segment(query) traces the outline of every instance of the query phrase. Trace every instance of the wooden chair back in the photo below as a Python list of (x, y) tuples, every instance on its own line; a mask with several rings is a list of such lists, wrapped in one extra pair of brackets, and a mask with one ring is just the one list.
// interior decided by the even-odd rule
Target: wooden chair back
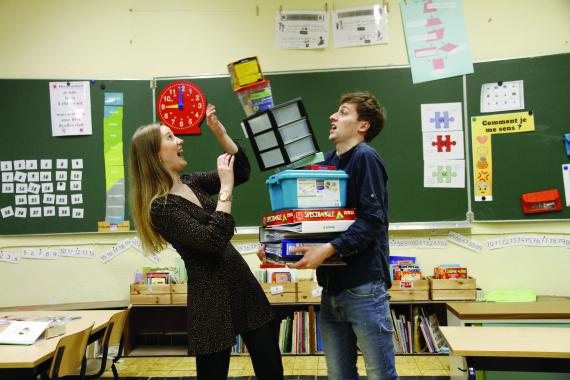
[(72, 334), (61, 337), (57, 345), (49, 372), (49, 377), (54, 380), (77, 373), (77, 369), (82, 367), (84, 373), (84, 360), (87, 344), (93, 325), (92, 325), (87, 328)]

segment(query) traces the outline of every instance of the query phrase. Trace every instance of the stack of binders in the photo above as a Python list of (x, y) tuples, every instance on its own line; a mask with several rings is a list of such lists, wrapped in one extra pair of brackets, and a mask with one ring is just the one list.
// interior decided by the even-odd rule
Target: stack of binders
[[(291, 252), (291, 248), (323, 244), (332, 240), (340, 233), (346, 230), (356, 220), (356, 211), (352, 209), (296, 209), (294, 210), (282, 210), (263, 216), (260, 231), (260, 242), (266, 245), (266, 254), (268, 261), (283, 264), (295, 262), (302, 258), (302, 255)], [(340, 258), (333, 256), (322, 265), (341, 265), (345, 264)]]

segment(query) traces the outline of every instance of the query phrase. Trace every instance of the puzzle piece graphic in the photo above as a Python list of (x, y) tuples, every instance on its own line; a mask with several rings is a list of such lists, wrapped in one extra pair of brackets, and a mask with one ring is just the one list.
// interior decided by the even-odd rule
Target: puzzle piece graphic
[(437, 183), (450, 183), (452, 182), (452, 178), (457, 176), (457, 172), (453, 172), (451, 166), (442, 166), (438, 165), (437, 167), (437, 171), (432, 172), (432, 176), (437, 178)]
[[(443, 152), (445, 148), (446, 153), (451, 151), (451, 147), (452, 145), (456, 145), (456, 141), (451, 141), (450, 135), (441, 135), (437, 135), (437, 140), (436, 142), (432, 142), (432, 146), (437, 146), (437, 152)], [(445, 140), (441, 137), (445, 136)]]
[(438, 129), (448, 129), (449, 127), (450, 122), (454, 122), (456, 118), (449, 116), (449, 112), (447, 111), (443, 111), (443, 116), (441, 112), (435, 112), (435, 117), (429, 119), (431, 123), (435, 123), (435, 128)]

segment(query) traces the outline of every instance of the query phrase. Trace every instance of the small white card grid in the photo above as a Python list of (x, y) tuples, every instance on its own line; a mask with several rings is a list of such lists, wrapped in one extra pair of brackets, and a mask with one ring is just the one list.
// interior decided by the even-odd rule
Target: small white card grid
[(1, 214), (3, 218), (6, 218), (14, 216), (14, 211), (12, 207), (13, 206), (8, 206), (1, 209), (0, 210)]
[(4, 183), (9, 182), (13, 182), (14, 180), (14, 173), (12, 172), (3, 172), (2, 175), (2, 182)]
[(91, 258), (91, 259), (95, 258), (95, 249), (91, 248), (71, 247), (59, 247), (58, 252), (58, 256), (72, 257), (83, 258)]
[[(56, 191), (67, 191), (67, 182), (69, 179), (69, 191), (82, 191), (82, 170), (84, 166), (83, 159), (46, 159), (34, 160), (25, 160), (0, 161), (0, 170), (2, 174), (2, 193), (22, 195), (14, 198), (16, 206), (40, 206), (42, 201), (46, 205), (56, 204), (55, 195), (49, 193), (54, 193), (54, 184), (52, 180), (52, 172), (47, 170), (57, 169), (53, 176), (56, 181)], [(43, 207), (29, 207), (31, 208), (7, 206), (0, 208), (2, 218), (14, 217), (23, 218), (30, 217), (53, 216), (58, 215), (63, 217), (84, 218), (84, 208), (57, 207), (49, 206)], [(70, 195), (72, 204), (83, 204), (82, 193)], [(57, 198), (57, 204), (65, 207), (68, 203), (68, 195)], [(70, 162), (72, 170), (68, 173)]]
[(52, 168), (52, 160), (50, 159), (44, 159), (40, 160), (40, 168), (44, 170), (51, 170)]
[(506, 248), (517, 246), (531, 246), (554, 247), (563, 247), (570, 248), (570, 237), (552, 235), (554, 236), (540, 235), (514, 235), (510, 236), (506, 236), (494, 239), (487, 239), (487, 248), (490, 250)]
[(36, 259), (49, 260), (53, 260), (57, 259), (58, 255), (57, 250), (48, 248), (24, 248), (22, 251), (21, 258), (26, 259)]
[(12, 161), (0, 161), (0, 171), (12, 171)]
[(131, 239), (126, 239), (118, 243), (110, 249), (104, 252), (102, 256), (100, 258), (103, 263), (106, 263), (120, 254), (124, 252), (130, 247), (131, 247)]
[(59, 169), (67, 169), (68, 167), (68, 160), (66, 159), (57, 159), (56, 162), (56, 168)]
[(83, 159), (72, 159), (72, 169), (83, 169)]
[(482, 85), (481, 92), (480, 107), (482, 113), (502, 111), (524, 109), (524, 83), (521, 79), (517, 81), (488, 83)]
[(14, 184), (12, 183), (3, 183), (2, 186), (2, 193), (6, 194), (13, 193), (14, 193)]
[(41, 189), (42, 193), (53, 193), (53, 183), (42, 183), (41, 185)]
[(0, 261), (16, 264), (19, 263), (20, 259), (20, 256), (13, 253), (0, 250)]
[(37, 160), (26, 160), (26, 170), (36, 170), (38, 168), (37, 165)]
[(33, 218), (41, 217), (42, 215), (42, 208), (40, 207), (31, 207), (30, 210), (30, 217)]

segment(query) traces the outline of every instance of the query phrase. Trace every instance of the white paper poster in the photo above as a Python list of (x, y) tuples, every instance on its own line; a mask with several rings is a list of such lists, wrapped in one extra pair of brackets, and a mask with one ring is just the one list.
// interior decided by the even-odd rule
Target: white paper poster
[(49, 82), (52, 131), (52, 136), (92, 135), (91, 113), (90, 90), (90, 86), (88, 81), (83, 81), (79, 82)]
[(465, 160), (435, 160), (433, 161), (424, 161), (424, 187), (437, 188), (465, 188)]
[(562, 166), (562, 172), (564, 188), (566, 207), (570, 206), (570, 164), (565, 164), (563, 165)]
[(421, 104), (421, 109), (422, 131), (425, 132), (441, 132), (463, 130), (462, 117), (462, 103), (457, 102), (455, 103), (445, 103), (425, 104)]
[(387, 16), (386, 7), (378, 4), (376, 5), (335, 10), (332, 13), (332, 17), (334, 40), (334, 48), (388, 43), (388, 37)]
[(496, 112), (500, 111), (517, 110), (524, 109), (524, 84), (522, 80), (517, 81), (489, 83), (483, 84), (481, 90), (480, 103), (481, 113)]
[(328, 47), (328, 14), (323, 11), (285, 11), (276, 13), (275, 28), (276, 47), (282, 49), (319, 49)]
[(423, 140), (423, 156), (424, 160), (431, 160), (435, 159), (439, 160), (444, 159), (464, 159), (464, 152), (463, 131), (449, 131), (447, 132), (427, 132), (422, 134)]

